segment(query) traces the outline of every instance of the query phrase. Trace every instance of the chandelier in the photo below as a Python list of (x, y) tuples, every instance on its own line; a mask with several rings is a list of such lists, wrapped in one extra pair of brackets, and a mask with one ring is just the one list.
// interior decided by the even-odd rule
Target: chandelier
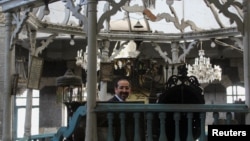
[(203, 56), (205, 55), (204, 49), (203, 51), (202, 46), (202, 42), (200, 42), (201, 49), (199, 51), (199, 57), (195, 58), (195, 61), (193, 65), (190, 65), (190, 64), (187, 66), (188, 70), (187, 75), (190, 76), (194, 76), (198, 79), (199, 83), (209, 83), (215, 80), (221, 80), (221, 77), (222, 71), (219, 65), (214, 65), (210, 64), (210, 59), (211, 58)]

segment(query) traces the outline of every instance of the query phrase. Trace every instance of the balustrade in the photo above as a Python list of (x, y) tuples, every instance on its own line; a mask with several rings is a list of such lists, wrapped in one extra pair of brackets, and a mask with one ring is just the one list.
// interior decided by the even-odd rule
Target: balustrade
[[(186, 127), (179, 126), (181, 115), (186, 115), (187, 121), (187, 135), (185, 140), (193, 141), (194, 139), (192, 127), (193, 122), (193, 113), (199, 113), (200, 122), (201, 120), (199, 131), (200, 135), (198, 136), (199, 141), (206, 141), (206, 122), (205, 124), (206, 117), (206, 113), (210, 112), (214, 113), (214, 121), (210, 124), (218, 124), (219, 117), (219, 113), (227, 113), (226, 119), (226, 124), (235, 124), (231, 121), (233, 121), (232, 116), (234, 112), (247, 112), (247, 106), (243, 104), (242, 105), (226, 104), (220, 105), (192, 104), (127, 104), (121, 103), (117, 104), (99, 103), (96, 109), (96, 113), (103, 112), (109, 112), (109, 116), (107, 117), (109, 122), (109, 128), (112, 128), (112, 122), (115, 114), (123, 115), (121, 120), (120, 118), (121, 128), (125, 128), (124, 124), (130, 124), (123, 122), (133, 120), (126, 120), (124, 113), (129, 114), (133, 113), (134, 117), (134, 140), (138, 141), (142, 138), (144, 138), (148, 141), (170, 141), (167, 136), (166, 131), (170, 131), (165, 129), (167, 127), (165, 122), (166, 118), (166, 113), (173, 112), (174, 114), (173, 119), (174, 117), (175, 127), (173, 130), (175, 130), (175, 141), (184, 140), (180, 135), (184, 133), (179, 131)], [(125, 133), (124, 131), (129, 129), (121, 129), (120, 140), (126, 140)], [(112, 130), (108, 130), (108, 141), (114, 141)], [(138, 128), (144, 126), (139, 125), (143, 119), (145, 125), (145, 129)], [(155, 125), (155, 120), (159, 120), (159, 125), (157, 128)], [(144, 130), (146, 134), (139, 134), (139, 130)], [(159, 131), (159, 133), (155, 133), (155, 131)]]
[[(187, 118), (187, 128), (186, 126), (187, 134), (185, 137), (187, 141), (193, 141), (194, 139), (193, 132), (192, 128), (194, 113), (199, 113), (200, 122), (199, 135), (197, 139), (200, 141), (206, 141), (206, 113), (211, 112), (213, 113), (214, 121), (209, 124), (219, 124), (219, 113), (226, 113), (226, 124), (235, 124), (233, 117), (233, 113), (245, 113), (249, 112), (248, 107), (244, 104), (149, 104), (127, 103), (98, 103), (94, 111), (98, 113), (97, 114), (98, 122), (106, 121), (106, 126), (101, 126), (108, 130), (101, 130), (106, 132), (104, 137), (97, 137), (102, 141), (133, 141), (145, 141), (143, 140), (152, 141), (171, 141), (172, 139), (167, 136), (167, 131), (168, 132), (166, 124), (166, 118), (169, 112), (174, 113), (174, 116), (173, 116), (175, 124), (173, 130), (175, 130), (174, 135), (174, 141), (179, 141), (183, 140), (181, 129), (183, 129), (180, 122), (182, 114)], [(74, 134), (73, 128), (76, 129), (77, 122), (79, 122), (80, 117), (85, 116), (84, 114), (76, 114), (77, 110), (74, 114), (78, 115), (78, 118), (74, 118), (75, 120), (70, 122), (71, 124), (62, 132), (58, 129), (59, 132), (54, 136), (53, 141), (58, 141), (68, 137), (63, 135), (70, 135)], [(81, 113), (86, 113), (82, 111), (87, 108), (85, 106), (81, 106)], [(83, 133), (86, 131), (82, 131)]]

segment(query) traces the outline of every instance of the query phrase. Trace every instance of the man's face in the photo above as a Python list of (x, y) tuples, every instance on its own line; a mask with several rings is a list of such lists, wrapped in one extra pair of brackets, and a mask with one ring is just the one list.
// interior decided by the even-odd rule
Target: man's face
[(129, 82), (126, 80), (122, 80), (118, 81), (118, 87), (115, 88), (115, 92), (124, 102), (126, 100), (129, 95), (131, 91), (131, 88)]

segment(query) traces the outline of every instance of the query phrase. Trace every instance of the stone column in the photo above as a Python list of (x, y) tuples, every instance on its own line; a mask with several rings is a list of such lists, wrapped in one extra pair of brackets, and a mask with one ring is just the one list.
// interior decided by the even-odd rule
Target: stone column
[[(249, 50), (250, 44), (250, 4), (249, 0), (244, 0), (243, 3), (244, 18), (243, 20), (244, 24), (243, 39), (244, 51), (243, 58), (244, 62), (243, 66), (244, 70), (244, 79), (245, 93), (246, 99), (245, 103), (250, 107), (250, 93), (249, 95), (250, 89), (250, 66), (250, 48)], [(249, 112), (246, 116), (246, 124), (250, 124), (250, 114)]]
[(89, 0), (87, 1), (88, 11), (88, 29), (87, 34), (88, 38), (87, 42), (88, 46), (88, 52), (87, 63), (88, 61), (87, 68), (87, 109), (86, 128), (85, 141), (97, 141), (97, 128), (96, 117), (96, 113), (93, 111), (96, 105), (96, 101), (97, 89), (96, 91), (97, 77), (96, 71), (97, 65), (97, 16), (97, 0)]
[(174, 66), (173, 70), (174, 69), (172, 73), (172, 74), (177, 75), (178, 73), (178, 67), (177, 69), (178, 66), (174, 64), (179, 63), (178, 61), (179, 55), (179, 43), (175, 42), (174, 41), (171, 45), (172, 58), (173, 68)]
[[(5, 52), (5, 48), (6, 47), (2, 46), (0, 48), (0, 89), (3, 90), (4, 90), (4, 68)], [(3, 126), (3, 111), (4, 107), (3, 106), (3, 102), (4, 92), (2, 91), (0, 91), (0, 140), (2, 139), (2, 135), (3, 131), (2, 132)], [(5, 22), (4, 15), (2, 12), (0, 15), (0, 33), (5, 33)], [(5, 34), (0, 34), (0, 44), (3, 45), (4, 45), (5, 41), (4, 38), (5, 40)]]
[[(24, 137), (25, 139), (29, 139), (31, 135), (31, 127), (32, 123), (30, 122), (32, 122), (31, 117), (32, 119), (32, 97), (33, 97), (32, 95), (33, 89), (28, 88), (27, 90), (26, 107), (25, 119), (24, 130)], [(30, 34), (30, 47), (31, 47), (29, 59), (29, 66), (30, 68), (31, 64), (32, 55), (35, 55), (36, 43), (36, 32), (35, 30), (31, 30), (29, 34)], [(29, 70), (30, 72), (30, 69)]]
[[(111, 97), (108, 97), (107, 92), (107, 83), (106, 81), (102, 81), (101, 80), (100, 85), (99, 100), (101, 101), (105, 101), (109, 99)], [(108, 40), (104, 40), (106, 41), (103, 41), (104, 45), (102, 52), (102, 58), (101, 62), (110, 62), (109, 57), (109, 50), (110, 42)]]
[(12, 124), (11, 119), (12, 119), (11, 115), (12, 111), (11, 112), (12, 107), (11, 92), (11, 75), (13, 74), (14, 66), (14, 49), (10, 50), (11, 31), (12, 23), (12, 18), (11, 13), (7, 13), (5, 14), (6, 22), (5, 43), (5, 52), (4, 71), (4, 81), (3, 106), (3, 133), (2, 140), (5, 141), (12, 141), (12, 134), (11, 130)]
[(32, 109), (32, 89), (27, 89), (27, 92), (26, 105), (25, 121), (24, 126), (24, 139), (29, 139), (31, 135), (31, 125)]

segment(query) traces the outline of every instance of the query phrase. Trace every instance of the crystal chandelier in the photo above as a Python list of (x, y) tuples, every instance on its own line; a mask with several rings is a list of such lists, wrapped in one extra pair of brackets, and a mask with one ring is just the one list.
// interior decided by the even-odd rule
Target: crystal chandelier
[(214, 68), (210, 62), (210, 58), (208, 57), (204, 57), (205, 53), (203, 49), (202, 48), (202, 42), (199, 44), (201, 45), (201, 49), (199, 51), (199, 58), (195, 58), (195, 63), (192, 65), (189, 64), (187, 67), (188, 69), (188, 76), (194, 76), (198, 79), (199, 83), (209, 83), (215, 80), (221, 80), (221, 75), (222, 71), (219, 65), (214, 65)]

